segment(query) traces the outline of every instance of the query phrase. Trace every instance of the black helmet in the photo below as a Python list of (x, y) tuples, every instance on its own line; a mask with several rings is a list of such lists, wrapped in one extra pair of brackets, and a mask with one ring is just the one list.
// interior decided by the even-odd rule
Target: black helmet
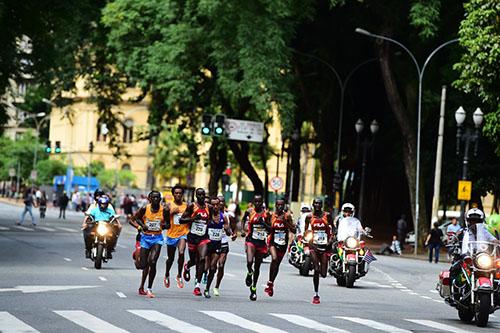
[(94, 194), (94, 198), (95, 198), (105, 195), (105, 193), (101, 188), (100, 190), (99, 188), (95, 190)]

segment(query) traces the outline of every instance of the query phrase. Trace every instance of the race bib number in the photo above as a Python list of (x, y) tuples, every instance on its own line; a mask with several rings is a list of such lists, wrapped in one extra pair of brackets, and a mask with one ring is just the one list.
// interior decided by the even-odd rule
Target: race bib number
[(173, 217), (173, 221), (174, 225), (180, 225), (180, 219), (182, 215), (183, 214), (175, 214)]
[(274, 235), (274, 243), (278, 245), (286, 245), (286, 239), (285, 232), (283, 231), (279, 232), (275, 232)]
[(157, 220), (147, 220), (146, 223), (146, 225), (149, 231), (160, 231), (161, 221)]
[(260, 227), (254, 227), (252, 234), (252, 238), (256, 240), (261, 240), (261, 241), (266, 239), (267, 235), (267, 233), (264, 228)]
[(327, 237), (327, 233), (324, 231), (318, 231), (314, 232), (314, 237), (313, 242), (318, 245), (326, 245), (328, 241)]
[(199, 222), (193, 222), (190, 229), (191, 233), (192, 233), (199, 236), (204, 236), (207, 228), (206, 224)]
[(210, 240), (219, 241), (222, 239), (222, 233), (223, 229), (217, 229), (209, 228), (208, 231), (209, 238)]

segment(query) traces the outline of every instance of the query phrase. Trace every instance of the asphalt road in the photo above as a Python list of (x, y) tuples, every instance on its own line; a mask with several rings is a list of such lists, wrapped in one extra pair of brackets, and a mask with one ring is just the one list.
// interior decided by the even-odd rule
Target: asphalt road
[[(57, 220), (54, 211), (48, 211), (48, 218), (33, 228), (28, 220), (22, 227), (14, 225), (22, 208), (0, 203), (0, 243), (1, 263), (0, 286), (0, 332), (163, 332), (167, 331), (188, 332), (342, 332), (499, 332), (500, 319), (492, 315), (488, 328), (481, 328), (460, 322), (455, 310), (444, 303), (434, 290), (438, 273), (447, 266), (443, 264), (430, 264), (424, 261), (392, 257), (380, 257), (373, 263), (367, 276), (356, 282), (355, 289), (337, 287), (333, 278), (322, 279), (320, 283), (321, 305), (310, 304), (313, 294), (312, 278), (299, 276), (297, 270), (284, 261), (275, 285), (275, 295), (271, 299), (263, 291), (269, 270), (269, 263), (264, 263), (257, 302), (248, 300), (248, 288), (244, 286), (245, 260), (242, 240), (232, 243), (220, 296), (209, 299), (192, 296), (193, 283), (188, 283), (184, 289), (179, 289), (173, 284), (170, 289), (163, 288), (162, 277), (165, 271), (163, 250), (153, 291), (157, 297), (151, 300), (137, 295), (140, 273), (134, 267), (131, 256), (135, 240), (135, 231), (126, 224), (113, 260), (103, 266), (103, 270), (95, 270), (91, 261), (84, 258), (82, 236), (80, 230), (80, 214), (68, 213), (68, 220)], [(172, 275), (177, 271), (174, 264)]]

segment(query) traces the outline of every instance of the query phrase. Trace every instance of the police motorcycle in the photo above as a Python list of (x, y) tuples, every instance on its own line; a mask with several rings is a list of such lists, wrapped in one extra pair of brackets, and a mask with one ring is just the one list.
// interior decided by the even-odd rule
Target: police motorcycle
[(85, 214), (87, 217), (87, 228), (90, 228), (90, 233), (93, 240), (90, 253), (90, 258), (94, 263), (95, 269), (102, 269), (102, 262), (107, 263), (111, 258), (111, 245), (117, 236), (113, 225), (119, 222), (119, 215), (112, 216), (109, 220), (102, 220), (96, 221), (91, 215)]
[[(288, 253), (288, 260), (290, 264), (298, 269), (301, 276), (308, 276), (310, 271), (313, 269), (312, 260), (309, 251), (309, 247), (304, 246), (309, 240), (304, 241), (302, 235), (297, 235), (290, 245)], [(308, 237), (312, 237), (312, 234), (308, 234)]]
[(369, 269), (369, 264), (364, 260), (368, 249), (365, 248), (365, 241), (361, 240), (362, 236), (373, 238), (370, 233), (371, 229), (367, 226), (362, 233), (353, 230), (344, 241), (338, 241), (334, 249), (336, 249), (336, 253), (330, 257), (329, 268), (329, 274), (335, 276), (338, 286), (345, 286), (348, 288), (353, 288), (355, 280), (356, 280), (366, 275)]
[(453, 252), (456, 257), (455, 265), (459, 265), (459, 269), (458, 273), (454, 278), (450, 277), (450, 271), (442, 271), (439, 275), (439, 280), (436, 288), (441, 296), (447, 304), (457, 309), (459, 318), (465, 322), (470, 322), (475, 319), (477, 327), (485, 327), (489, 319), (489, 315), (500, 308), (500, 264), (498, 244), (484, 241), (473, 241), (468, 244), (467, 254), (462, 260), (458, 260), (461, 255), (461, 250), (454, 249)]

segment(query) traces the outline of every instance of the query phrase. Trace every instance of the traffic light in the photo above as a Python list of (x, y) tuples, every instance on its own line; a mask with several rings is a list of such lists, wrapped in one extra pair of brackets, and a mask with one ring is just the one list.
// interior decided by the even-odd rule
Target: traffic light
[(94, 149), (94, 145), (92, 140), (89, 144), (89, 152), (92, 153)]
[(51, 141), (47, 141), (46, 144), (45, 151), (48, 155), (49, 154), (52, 152), (51, 144)]
[(60, 145), (60, 141), (56, 141), (55, 144), (55, 153), (58, 154), (62, 152), (61, 146)]
[(212, 120), (213, 116), (210, 114), (203, 114), (202, 117), (202, 122), (201, 129), (202, 135), (207, 135), (207, 136), (212, 134)]
[(225, 115), (219, 114), (217, 115), (215, 115), (215, 120), (213, 124), (213, 129), (215, 137), (216, 136), (223, 136), (225, 132)]

